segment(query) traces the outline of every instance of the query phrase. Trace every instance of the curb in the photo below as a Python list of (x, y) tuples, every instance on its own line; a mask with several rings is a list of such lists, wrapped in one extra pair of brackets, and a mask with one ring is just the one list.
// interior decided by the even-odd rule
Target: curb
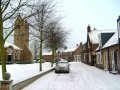
[(21, 82), (17, 83), (12, 86), (12, 90), (20, 90), (33, 82), (39, 78), (49, 73), (55, 69), (53, 68), (49, 70), (48, 70), (45, 72), (41, 73), (37, 75), (27, 79)]

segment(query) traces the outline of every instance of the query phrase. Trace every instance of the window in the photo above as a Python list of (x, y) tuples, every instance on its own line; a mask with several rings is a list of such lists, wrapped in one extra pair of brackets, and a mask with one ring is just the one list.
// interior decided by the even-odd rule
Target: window
[(87, 57), (87, 53), (85, 53), (84, 56), (84, 61), (86, 61)]
[(102, 64), (101, 56), (101, 52), (98, 52), (97, 55), (97, 64)]

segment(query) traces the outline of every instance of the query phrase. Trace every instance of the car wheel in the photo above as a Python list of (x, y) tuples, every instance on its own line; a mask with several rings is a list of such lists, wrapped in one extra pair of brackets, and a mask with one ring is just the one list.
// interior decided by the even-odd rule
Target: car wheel
[(69, 71), (66, 72), (69, 73)]
[(58, 73), (56, 70), (55, 73)]

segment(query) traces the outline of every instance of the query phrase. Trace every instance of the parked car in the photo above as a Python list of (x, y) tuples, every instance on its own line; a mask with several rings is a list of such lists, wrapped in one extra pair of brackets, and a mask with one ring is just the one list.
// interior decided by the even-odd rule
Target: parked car
[(66, 60), (61, 60), (62, 61), (58, 61), (56, 64), (55, 69), (55, 73), (62, 72), (70, 73), (68, 72), (70, 71), (69, 62)]

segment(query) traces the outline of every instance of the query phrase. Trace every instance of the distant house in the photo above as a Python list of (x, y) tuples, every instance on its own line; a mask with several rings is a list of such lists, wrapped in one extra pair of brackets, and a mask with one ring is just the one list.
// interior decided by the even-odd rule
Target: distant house
[(82, 62), (86, 64), (88, 64), (88, 60), (87, 51), (87, 44), (85, 43), (81, 46), (83, 47), (82, 50), (82, 54), (83, 52), (82, 57), (83, 57)]
[(73, 54), (74, 56), (74, 61), (77, 62), (77, 61), (80, 62), (83, 60), (83, 56), (82, 58), (83, 54), (83, 50), (82, 43), (81, 41), (79, 46), (77, 43), (77, 48), (75, 50)]
[[(79, 60), (79, 63), (82, 59), (82, 54), (81, 56), (82, 52), (81, 50), (82, 48), (82, 44), (81, 42), (79, 46), (77, 43), (76, 47), (69, 49), (58, 50), (56, 56), (57, 58), (61, 58), (69, 61), (69, 62), (73, 61), (78, 62)], [(43, 53), (43, 59), (46, 59), (44, 60), (50, 62), (52, 59), (52, 52), (47, 52), (49, 53)]]
[(52, 52), (44, 52), (43, 55), (43, 59), (47, 62), (51, 62), (52, 60)]
[(69, 62), (74, 61), (74, 57), (73, 54), (76, 48), (69, 48), (71, 49), (61, 50), (60, 51), (60, 58), (68, 60)]

